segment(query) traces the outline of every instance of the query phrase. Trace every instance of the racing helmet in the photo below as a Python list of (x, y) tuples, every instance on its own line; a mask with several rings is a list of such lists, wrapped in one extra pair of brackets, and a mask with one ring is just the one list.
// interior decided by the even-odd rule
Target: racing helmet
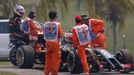
[(64, 36), (66, 42), (72, 42), (72, 33), (65, 33)]
[(22, 17), (24, 15), (25, 11), (24, 7), (20, 5), (16, 5), (16, 7), (14, 9), (14, 13)]

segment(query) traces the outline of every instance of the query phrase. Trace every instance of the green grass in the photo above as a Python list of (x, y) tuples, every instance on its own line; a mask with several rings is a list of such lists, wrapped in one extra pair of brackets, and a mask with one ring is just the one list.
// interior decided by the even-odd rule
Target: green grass
[(9, 61), (0, 61), (0, 65), (11, 65), (11, 62)]
[(0, 71), (0, 75), (19, 75), (11, 72), (1, 71)]

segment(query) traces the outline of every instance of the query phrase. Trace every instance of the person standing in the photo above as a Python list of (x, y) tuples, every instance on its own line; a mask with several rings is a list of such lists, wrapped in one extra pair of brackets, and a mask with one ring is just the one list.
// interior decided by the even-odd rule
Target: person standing
[(90, 69), (88, 65), (85, 52), (85, 48), (87, 47), (90, 42), (90, 34), (88, 26), (84, 24), (82, 24), (82, 20), (81, 15), (80, 17), (79, 15), (75, 17), (76, 27), (75, 25), (72, 29), (72, 35), (73, 45), (74, 49), (78, 49), (78, 55), (81, 60), (84, 72), (85, 73), (89, 73), (90, 71)]
[(106, 49), (107, 48), (106, 45), (106, 37), (104, 31), (105, 33), (104, 22), (105, 21), (101, 20), (92, 18), (90, 19), (89, 20), (89, 25), (91, 25), (91, 31), (92, 35), (96, 36), (93, 38), (95, 39), (92, 39), (91, 45), (93, 48), (97, 48)]
[(104, 31), (105, 33), (104, 22), (105, 21), (101, 20), (92, 18), (90, 18), (86, 15), (81, 15), (82, 19), (82, 23), (87, 25), (89, 27), (91, 38), (91, 42), (90, 46), (94, 48), (99, 48), (106, 49), (106, 37)]
[(32, 41), (36, 41), (35, 49), (36, 53), (40, 54), (39, 53), (41, 52), (41, 48), (39, 43), (38, 42), (38, 32), (42, 30), (34, 23), (35, 16), (36, 18), (36, 13), (33, 11), (29, 11), (28, 17), (25, 19), (22, 25), (22, 28), (23, 32), (29, 35), (29, 40)]
[(12, 16), (9, 20), (9, 28), (10, 36), (9, 34), (10, 42), (11, 43), (15, 44), (13, 40), (11, 39), (18, 39), (23, 41), (27, 43), (27, 39), (26, 38), (27, 36), (22, 32), (21, 27), (21, 22), (22, 24), (21, 19), (23, 15), (24, 15), (25, 11), (24, 7), (20, 5), (16, 5), (13, 11), (13, 18)]
[(50, 75), (51, 72), (51, 75), (58, 75), (58, 72), (60, 64), (60, 59), (61, 55), (60, 48), (59, 42), (60, 44), (60, 40), (62, 37), (63, 33), (62, 28), (60, 23), (56, 21), (57, 16), (57, 12), (53, 11), (50, 11), (48, 15), (49, 15), (50, 20), (47, 22), (45, 24), (43, 28), (44, 34), (44, 38), (46, 41), (46, 49), (45, 62), (44, 71), (45, 75)]

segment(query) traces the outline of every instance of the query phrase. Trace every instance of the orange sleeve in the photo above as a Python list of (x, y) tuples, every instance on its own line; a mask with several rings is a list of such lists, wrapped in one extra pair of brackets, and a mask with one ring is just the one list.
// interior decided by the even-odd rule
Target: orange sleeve
[(61, 25), (60, 23), (58, 26), (58, 38), (62, 38), (63, 32)]
[(74, 29), (72, 29), (72, 35), (73, 47), (76, 48), (77, 48), (78, 42), (77, 35)]
[(31, 30), (39, 30), (39, 29), (30, 19), (29, 22), (28, 22)]

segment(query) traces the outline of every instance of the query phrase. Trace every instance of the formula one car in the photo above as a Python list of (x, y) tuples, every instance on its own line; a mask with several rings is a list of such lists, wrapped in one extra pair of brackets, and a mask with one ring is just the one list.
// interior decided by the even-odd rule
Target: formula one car
[[(10, 57), (9, 55), (11, 63), (15, 66), (17, 66), (21, 68), (32, 68), (34, 64), (43, 64), (44, 66), (45, 62), (45, 38), (44, 40), (43, 35), (40, 31), (38, 34), (38, 40), (36, 41), (32, 40), (34, 41), (30, 41), (30, 43), (27, 43), (27, 41), (22, 41), (24, 40), (15, 38), (11, 39), (12, 43), (13, 44), (10, 52)], [(60, 49), (61, 47), (61, 60), (60, 71), (68, 71), (67, 66), (67, 57), (69, 52), (71, 48), (70, 49), (71, 45), (67, 43), (69, 43), (70, 42), (67, 34), (69, 33), (65, 33), (63, 38), (62, 39)], [(39, 43), (42, 49), (43, 50), (39, 53), (36, 53), (35, 48), (35, 44), (38, 42)], [(21, 36), (24, 38), (26, 37)]]
[[(116, 54), (117, 55), (114, 55), (110, 53), (106, 50), (98, 48), (99, 49), (93, 49), (93, 50), (89, 48), (86, 48), (87, 60), (87, 61), (89, 64), (89, 66), (91, 70), (91, 72), (107, 71), (112, 71), (112, 70), (121, 72), (122, 73), (128, 73), (132, 71), (133, 69), (133, 55), (126, 49), (119, 50)], [(68, 70), (73, 74), (78, 74), (82, 72), (83, 72), (82, 65), (80, 60), (77, 54), (77, 50), (72, 49), (68, 56), (68, 61), (67, 59), (68, 65)]]

